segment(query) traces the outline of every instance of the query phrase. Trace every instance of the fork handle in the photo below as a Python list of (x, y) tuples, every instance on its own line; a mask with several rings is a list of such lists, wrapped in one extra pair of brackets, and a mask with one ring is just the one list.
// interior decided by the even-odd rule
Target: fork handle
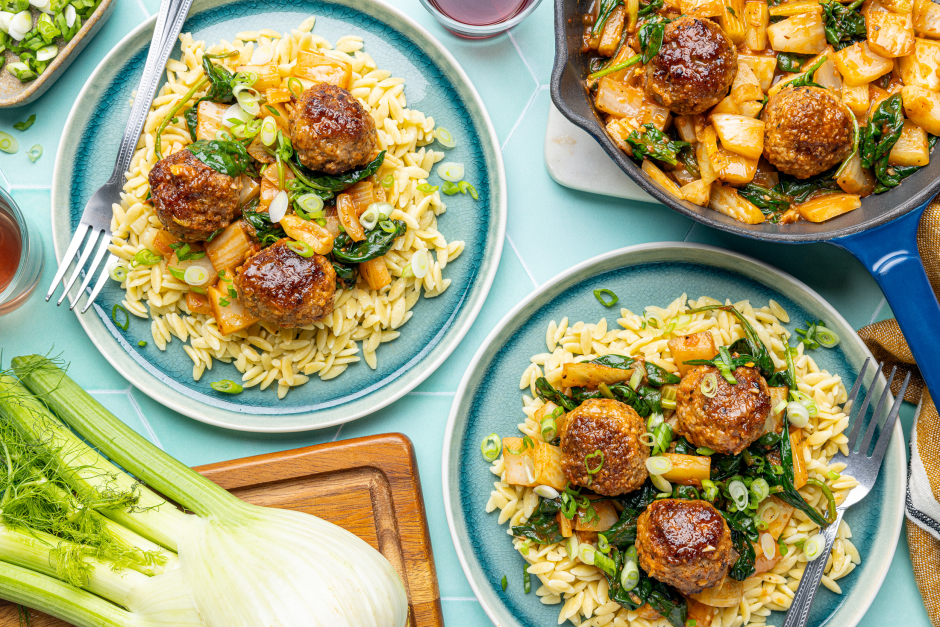
[(127, 125), (119, 149), (114, 169), (108, 183), (123, 183), (123, 176), (127, 172), (149, 112), (151, 104), (161, 81), (163, 71), (182, 28), (193, 0), (162, 0), (144, 70), (135, 97)]
[(806, 627), (812, 603), (818, 590), (821, 579), (846, 508), (838, 508), (836, 520), (823, 531), (825, 539), (825, 549), (815, 561), (808, 562), (793, 600), (784, 620), (782, 627)]

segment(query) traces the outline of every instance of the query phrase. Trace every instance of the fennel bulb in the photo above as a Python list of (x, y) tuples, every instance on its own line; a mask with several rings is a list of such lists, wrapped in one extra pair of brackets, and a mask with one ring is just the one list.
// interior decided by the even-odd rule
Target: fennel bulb
[[(354, 535), (327, 521), (299, 512), (253, 506), (243, 502), (149, 443), (101, 406), (48, 359), (34, 356), (13, 359), (13, 369), (19, 380), (0, 372), (0, 486), (7, 485), (0, 503), (0, 524), (10, 525), (6, 544), (0, 533), (0, 596), (45, 611), (82, 627), (156, 627), (160, 625), (206, 627), (404, 627), (409, 613), (406, 590), (393, 567), (380, 553)], [(24, 493), (43, 516), (11, 517), (3, 504), (9, 492)], [(186, 515), (134, 477), (195, 514)], [(37, 534), (47, 542), (26, 542), (24, 534)], [(3, 451), (15, 450), (6, 456), (7, 480), (3, 482)], [(24, 458), (39, 450), (40, 465)], [(41, 494), (44, 501), (30, 491), (48, 485)], [(85, 439), (108, 458), (89, 448)], [(59, 419), (77, 432), (78, 438)]]

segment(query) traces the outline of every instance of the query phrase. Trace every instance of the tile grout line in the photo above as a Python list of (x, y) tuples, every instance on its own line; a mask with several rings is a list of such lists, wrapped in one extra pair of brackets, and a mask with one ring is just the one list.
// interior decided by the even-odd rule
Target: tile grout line
[(455, 392), (441, 391), (437, 392), (425, 391), (413, 391), (408, 393), (408, 395), (419, 396), (453, 396), (457, 393)]
[(128, 390), (124, 389), (120, 390), (107, 390), (103, 389), (101, 390), (93, 389), (89, 389), (85, 391), (90, 394), (99, 394), (103, 395), (110, 394), (127, 394)]
[(690, 225), (689, 229), (686, 234), (682, 241), (684, 242), (688, 241), (688, 239), (696, 223), (693, 221)]
[(51, 190), (51, 185), (27, 185), (15, 184), (11, 184), (7, 187), (12, 190)]
[(440, 601), (445, 602), (480, 602), (476, 597), (441, 597)]
[(541, 87), (542, 86), (536, 74), (529, 63), (515, 39), (511, 31), (507, 31), (507, 35), (527, 69), (534, 80), (537, 87)]
[(500, 148), (501, 152), (504, 151), (512, 137), (524, 118), (540, 92), (548, 87), (542, 86), (537, 86), (519, 117), (511, 129), (506, 139)]
[(127, 389), (126, 393), (132, 405), (136, 411), (144, 427), (151, 439), (152, 443), (160, 449), (165, 450), (154, 430), (142, 411), (136, 400), (131, 392), (131, 389)]
[(510, 246), (513, 250), (520, 262), (524, 270), (529, 277), (533, 284), (536, 289), (540, 286), (538, 282), (522, 257), (514, 243), (510, 237), (507, 232), (506, 239)]
[(883, 296), (880, 302), (873, 313), (871, 318), (869, 324), (874, 324), (878, 315), (886, 303), (886, 297)]

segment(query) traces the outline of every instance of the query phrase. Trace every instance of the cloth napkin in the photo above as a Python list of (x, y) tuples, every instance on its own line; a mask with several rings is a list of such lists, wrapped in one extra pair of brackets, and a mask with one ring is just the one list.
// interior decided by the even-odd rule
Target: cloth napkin
[[(891, 319), (864, 327), (858, 332), (877, 360), (885, 362), (885, 373), (897, 365), (898, 371), (892, 385), (892, 392), (896, 394), (907, 371), (912, 373), (911, 381), (904, 399), (918, 405), (912, 434), (906, 507), (908, 543), (916, 581), (932, 625), (940, 627), (940, 416), (934, 403), (919, 374), (911, 352), (895, 320)], [(933, 200), (921, 219), (918, 231), (918, 245), (931, 285), (940, 299), (940, 196)]]

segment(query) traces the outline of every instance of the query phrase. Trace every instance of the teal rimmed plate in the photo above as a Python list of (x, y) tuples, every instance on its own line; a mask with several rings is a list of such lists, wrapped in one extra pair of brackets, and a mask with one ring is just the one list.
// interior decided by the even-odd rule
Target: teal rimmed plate
[[(464, 194), (445, 198), (449, 209), (438, 221), (447, 241), (464, 240), (467, 248), (444, 272), (453, 282), (445, 294), (433, 299), (420, 299), (400, 338), (379, 348), (377, 371), (360, 361), (337, 378), (324, 383), (315, 377), (279, 401), (274, 390), (249, 389), (235, 397), (211, 390), (209, 383), (224, 379), (241, 380), (234, 366), (218, 362), (197, 382), (192, 381), (192, 363), (176, 338), (161, 353), (150, 339), (150, 320), (132, 319), (128, 331), (113, 325), (111, 309), (124, 295), (118, 284), (111, 281), (88, 313), (78, 317), (89, 336), (108, 361), (140, 390), (173, 410), (216, 426), (249, 431), (288, 432), (328, 427), (369, 414), (401, 397), (430, 375), (454, 349), (470, 327), (486, 297), (498, 265), (506, 222), (506, 195), (503, 166), (496, 136), (479, 96), (454, 58), (425, 30), (402, 12), (375, 0), (196, 0), (183, 30), (208, 43), (234, 39), (237, 32), (269, 28), (286, 33), (312, 14), (318, 18), (313, 32), (334, 43), (342, 35), (360, 35), (379, 66), (405, 79), (408, 107), (421, 110), (454, 134), (458, 146), (447, 151), (447, 160), (465, 163), (467, 180), (477, 185), (479, 202)], [(54, 244), (60, 259), (88, 198), (109, 176), (129, 112), (129, 101), (139, 80), (155, 21), (153, 17), (130, 34), (101, 62), (77, 99), (67, 121), (55, 165), (52, 194)]]
[[(773, 298), (789, 312), (791, 332), (806, 319), (822, 319), (843, 340), (834, 350), (816, 350), (811, 354), (820, 367), (841, 375), (850, 385), (870, 353), (847, 322), (813, 290), (795, 278), (750, 257), (708, 246), (671, 242), (633, 246), (590, 259), (546, 283), (513, 309), (490, 334), (472, 361), (458, 389), (450, 414), (443, 450), (443, 483), (446, 514), (459, 560), (485, 612), (499, 627), (545, 627), (556, 624), (560, 606), (542, 606), (534, 592), (539, 584), (534, 578), (531, 594), (522, 593), (523, 559), (513, 548), (506, 526), (497, 524), (498, 511), (487, 515), (484, 509), (495, 479), (480, 451), (481, 440), (494, 431), (502, 436), (513, 434), (522, 417), (519, 381), (533, 354), (546, 352), (546, 329), (551, 320), (596, 322), (604, 316), (614, 326), (621, 306), (638, 313), (647, 305), (666, 306), (684, 293), (695, 298), (706, 295), (735, 302), (750, 298), (752, 305), (763, 306)], [(856, 625), (872, 602), (887, 573), (900, 534), (905, 488), (906, 457), (901, 429), (898, 423), (875, 486), (865, 500), (847, 511), (845, 518), (853, 532), (852, 539), (862, 557), (862, 564), (839, 582), (844, 594), (837, 595), (824, 588), (818, 593), (808, 621), (811, 626), (851, 627)], [(594, 289), (611, 289), (620, 299), (616, 306), (606, 310), (593, 296)], [(781, 625), (784, 613), (774, 611), (767, 624)], [(878, 392), (885, 387), (884, 376), (873, 381)], [(509, 582), (505, 592), (500, 583), (504, 574)]]

